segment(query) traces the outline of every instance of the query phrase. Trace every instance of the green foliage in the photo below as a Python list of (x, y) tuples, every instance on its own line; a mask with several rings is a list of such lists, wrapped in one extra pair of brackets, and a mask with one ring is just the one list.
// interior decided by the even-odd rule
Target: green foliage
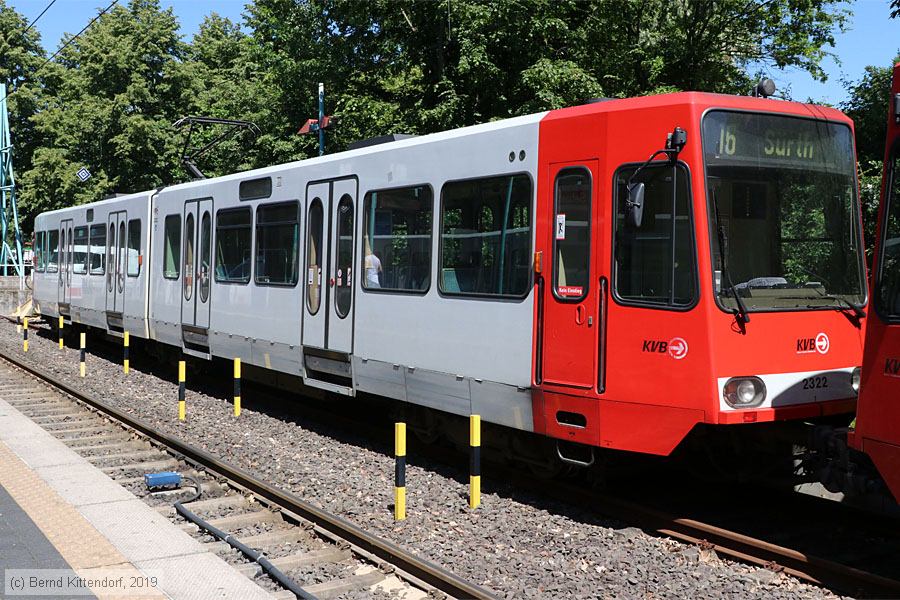
[[(10, 127), (14, 137), (15, 151), (13, 161), (17, 173), (30, 168), (32, 156), (35, 150), (43, 141), (30, 119), (40, 109), (42, 102), (42, 91), (39, 83), (30, 82), (30, 74), (37, 70), (45, 59), (39, 33), (33, 28), (26, 33), (27, 23), (24, 18), (13, 9), (7, 6), (4, 0), (0, 0), (0, 76), (7, 87), (7, 94), (11, 94), (8, 102)], [(27, 81), (35, 85), (26, 85)]]
[[(746, 92), (753, 79), (748, 72), (762, 64), (796, 67), (824, 80), (819, 63), (848, 16), (841, 0), (493, 0), (412, 1), (407, 0), (259, 0), (247, 6), (243, 28), (215, 14), (208, 16), (190, 43), (183, 42), (176, 17), (157, 0), (133, 0), (106, 13), (54, 61), (35, 74), (43, 56), (35, 30), (23, 37), (24, 20), (0, 0), (0, 68), (9, 80), (28, 83), (16, 97), (14, 125), (18, 150), (26, 156), (19, 163), (23, 214), (28, 218), (43, 210), (96, 200), (110, 193), (147, 189), (187, 178), (179, 160), (183, 136), (170, 125), (179, 117), (193, 114), (254, 121), (263, 132), (257, 140), (238, 137), (219, 146), (198, 162), (204, 172), (215, 175), (316, 155), (317, 136), (296, 136), (297, 128), (317, 111), (315, 94), (318, 82), (326, 83), (328, 110), (338, 120), (327, 136), (327, 150), (338, 151), (357, 139), (390, 133), (427, 133), (576, 104), (595, 96), (621, 97), (689, 89), (727, 93)], [(219, 132), (207, 129), (195, 135), (192, 147), (202, 145)], [(94, 176), (82, 185), (74, 174), (85, 165)]]
[[(866, 66), (863, 77), (858, 81), (845, 81), (844, 85), (850, 97), (839, 107), (854, 121), (859, 170), (860, 199), (863, 212), (864, 231), (867, 253), (870, 257), (875, 243), (876, 228), (881, 189), (881, 179), (883, 167), (884, 147), (887, 134), (888, 104), (890, 97), (892, 70), (891, 66)], [(899, 56), (892, 62), (900, 62)]]

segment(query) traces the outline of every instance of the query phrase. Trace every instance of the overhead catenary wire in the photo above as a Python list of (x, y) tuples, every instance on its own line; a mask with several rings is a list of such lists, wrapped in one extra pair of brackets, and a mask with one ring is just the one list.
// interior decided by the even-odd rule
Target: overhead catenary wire
[[(101, 17), (109, 11), (114, 6), (118, 4), (119, 0), (114, 0), (93, 18), (76, 34), (70, 38), (52, 55), (48, 58), (36, 69), (31, 74), (32, 77), (41, 71), (44, 67), (55, 59), (60, 53), (77, 39)], [(7, 99), (12, 96), (22, 89), (23, 86), (18, 86), (15, 90), (7, 95)]]
[(21, 35), (24, 37), (42, 17), (56, 2), (58, 0), (51, 0), (50, 2), (41, 12), (35, 19), (31, 21)]

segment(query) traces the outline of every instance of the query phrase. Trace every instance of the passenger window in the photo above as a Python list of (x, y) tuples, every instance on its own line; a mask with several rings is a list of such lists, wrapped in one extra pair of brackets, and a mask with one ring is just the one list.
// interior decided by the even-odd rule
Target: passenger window
[(60, 232), (59, 237), (59, 265), (61, 269), (65, 272), (66, 268), (66, 231), (64, 227), (61, 234)]
[(592, 181), (590, 171), (582, 167), (563, 169), (556, 177), (554, 196), (555, 200), (553, 281), (553, 294), (561, 300), (578, 301), (586, 297), (590, 283), (589, 271), (590, 257), (590, 227), (592, 196)]
[(138, 218), (128, 221), (127, 269), (127, 276), (135, 277), (140, 274), (141, 260), (141, 222)]
[(320, 198), (315, 198), (310, 205), (308, 213), (307, 274), (307, 303), (310, 314), (316, 314), (320, 305), (320, 293), (322, 282), (323, 250), (322, 246), (323, 232), (323, 206)]
[(442, 190), (441, 224), (440, 273), (439, 286), (442, 293), (449, 295), (484, 295), (513, 297), (527, 294), (531, 281), (531, 214), (532, 188), (530, 178), (523, 174), (446, 183)]
[(181, 251), (181, 216), (176, 214), (174, 215), (169, 215), (165, 218), (164, 231), (164, 259), (163, 272), (164, 278), (171, 279), (178, 279)]
[(78, 274), (86, 274), (88, 271), (88, 227), (76, 227), (74, 230), (74, 250), (73, 273)]
[(257, 208), (256, 219), (256, 267), (255, 280), (257, 284), (268, 285), (296, 285), (298, 276), (298, 259), (299, 233), (298, 202), (288, 202), (277, 204), (262, 205)]
[(48, 259), (46, 271), (49, 272), (58, 272), (59, 256), (59, 249), (58, 245), (59, 241), (59, 231), (55, 229), (47, 232), (48, 242)]
[(251, 258), (252, 214), (249, 208), (218, 210), (216, 217), (216, 249), (215, 278), (216, 282), (237, 283), (248, 283), (250, 279), (251, 267)]
[(186, 219), (185, 224), (185, 240), (184, 263), (183, 291), (185, 300), (190, 300), (193, 292), (194, 274), (193, 268), (194, 266), (194, 237), (195, 233), (194, 228), (194, 214), (189, 214)]
[[(640, 228), (632, 229), (625, 224), (626, 185), (637, 167), (622, 168), (617, 172), (616, 179), (615, 274), (615, 290), (618, 298), (625, 302), (680, 307), (688, 306), (694, 302), (697, 285), (688, 174), (687, 169), (681, 164), (674, 168), (670, 164), (661, 162), (646, 166), (634, 181), (645, 183), (643, 218)], [(673, 175), (677, 180), (677, 193), (673, 194)]]
[(119, 225), (119, 234), (117, 248), (117, 261), (116, 276), (118, 283), (117, 285), (119, 292), (124, 291), (124, 285), (125, 277), (123, 271), (125, 267), (124, 261), (125, 262), (126, 232), (126, 225), (124, 220), (122, 220)]
[(353, 225), (354, 221), (353, 210), (353, 201), (349, 195), (344, 195), (339, 202), (337, 215), (338, 223), (337, 233), (338, 237), (335, 286), (335, 305), (338, 316), (342, 318), (346, 317), (349, 313), (352, 302), (352, 278), (353, 246)]
[(40, 231), (35, 233), (34, 252), (34, 270), (38, 272), (44, 272), (46, 267), (46, 262), (44, 249), (45, 237), (44, 232)]
[(109, 292), (113, 292), (114, 279), (116, 271), (116, 260), (114, 254), (114, 250), (116, 243), (116, 230), (114, 224), (110, 223), (107, 240), (107, 255), (106, 264), (108, 265), (107, 274), (107, 288)]
[(367, 193), (364, 198), (364, 226), (362, 268), (363, 287), (369, 290), (378, 290), (424, 292), (429, 289), (431, 265), (433, 197), (431, 188), (427, 186), (415, 186)]
[(106, 228), (103, 224), (91, 225), (89, 232), (90, 236), (89, 243), (89, 275), (103, 275), (105, 271)]
[(201, 255), (199, 281), (201, 302), (205, 302), (209, 299), (210, 285), (211, 241), (211, 219), (209, 211), (204, 211), (201, 223), (201, 238), (200, 242), (201, 246), (200, 250)]

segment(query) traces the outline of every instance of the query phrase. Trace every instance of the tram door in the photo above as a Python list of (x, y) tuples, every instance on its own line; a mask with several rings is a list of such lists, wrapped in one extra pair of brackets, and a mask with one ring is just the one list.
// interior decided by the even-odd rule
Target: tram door
[(577, 388), (593, 388), (598, 382), (598, 337), (601, 326), (600, 285), (599, 275), (601, 268), (595, 248), (601, 225), (594, 215), (598, 214), (597, 187), (598, 162), (594, 160), (575, 163), (551, 164), (549, 176), (553, 183), (549, 205), (551, 230), (550, 253), (543, 260), (543, 344), (541, 356), (541, 374), (543, 382)]
[(59, 250), (58, 259), (59, 263), (58, 272), (58, 302), (62, 304), (69, 304), (71, 300), (71, 284), (73, 256), (73, 222), (70, 218), (60, 221), (59, 232)]
[(124, 298), (125, 274), (126, 265), (124, 258), (126, 243), (126, 234), (127, 214), (126, 210), (109, 213), (107, 227), (106, 276), (106, 312), (119, 313), (123, 312)]
[(355, 209), (357, 192), (357, 179), (349, 178), (314, 184), (307, 187), (306, 210), (306, 262), (303, 276), (305, 285), (302, 340), (304, 346), (346, 353), (352, 353), (353, 325), (354, 277), (358, 276), (354, 230), (356, 221)]
[(205, 330), (209, 327), (211, 282), (212, 232), (212, 221), (213, 199), (207, 198), (185, 202), (182, 226), (183, 230), (182, 267), (182, 308), (181, 312), (182, 326)]

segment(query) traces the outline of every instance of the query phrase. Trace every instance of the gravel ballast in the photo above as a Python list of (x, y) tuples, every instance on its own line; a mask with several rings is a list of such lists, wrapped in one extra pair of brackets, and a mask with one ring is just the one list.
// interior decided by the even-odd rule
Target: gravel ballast
[[(0, 347), (116, 407), (254, 473), (313, 504), (348, 519), (359, 526), (498, 594), (501, 598), (617, 598), (698, 597), (835, 598), (832, 593), (782, 574), (720, 559), (714, 553), (656, 536), (588, 512), (531, 495), (485, 480), (481, 507), (473, 512), (467, 505), (468, 484), (463, 472), (450, 477), (417, 464), (413, 455), (407, 468), (407, 520), (397, 523), (392, 515), (394, 461), (388, 448), (305, 421), (300, 408), (289, 420), (256, 411), (252, 398), (245, 396), (242, 416), (234, 418), (230, 398), (209, 396), (192, 387), (189, 365), (186, 423), (177, 420), (177, 384), (174, 377), (164, 380), (143, 369), (152, 367), (132, 358), (131, 373), (126, 376), (119, 364), (89, 353), (86, 379), (78, 377), (78, 349), (58, 349), (55, 332), (39, 322), (29, 336), (29, 353), (22, 354), (20, 335), (13, 324), (3, 321), (0, 327)], [(284, 392), (284, 403), (291, 403), (292, 393)], [(88, 349), (96, 343), (89, 332)]]

